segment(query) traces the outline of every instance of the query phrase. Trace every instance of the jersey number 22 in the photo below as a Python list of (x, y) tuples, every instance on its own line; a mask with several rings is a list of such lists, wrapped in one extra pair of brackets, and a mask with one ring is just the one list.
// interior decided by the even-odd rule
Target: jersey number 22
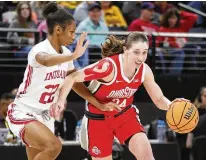
[(54, 95), (57, 90), (59, 86), (59, 84), (55, 84), (57, 85), (48, 85), (44, 87), (49, 90), (50, 88), (51, 90), (51, 92), (46, 92), (42, 93), (42, 94), (39, 101), (40, 103), (44, 104), (53, 102), (54, 98)]

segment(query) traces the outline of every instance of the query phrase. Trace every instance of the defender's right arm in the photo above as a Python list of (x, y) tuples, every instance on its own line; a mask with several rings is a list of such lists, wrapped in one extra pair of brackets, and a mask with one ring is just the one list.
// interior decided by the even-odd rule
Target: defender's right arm
[(60, 102), (64, 102), (72, 87), (75, 82), (80, 82), (89, 81), (97, 79), (102, 79), (106, 78), (111, 74), (113, 73), (113, 65), (111, 61), (106, 59), (102, 59), (96, 63), (88, 66), (80, 70), (73, 73), (72, 73), (66, 77), (63, 85), (59, 95), (58, 101)]
[(35, 57), (36, 61), (40, 64), (44, 66), (48, 67), (56, 65), (70, 61), (74, 60), (80, 57), (85, 51), (89, 44), (88, 41), (86, 42), (84, 46), (83, 45), (84, 40), (86, 39), (87, 33), (83, 32), (85, 33), (82, 33), (78, 41), (77, 42), (76, 48), (73, 54), (70, 55), (64, 54), (53, 55), (42, 52), (37, 53)]

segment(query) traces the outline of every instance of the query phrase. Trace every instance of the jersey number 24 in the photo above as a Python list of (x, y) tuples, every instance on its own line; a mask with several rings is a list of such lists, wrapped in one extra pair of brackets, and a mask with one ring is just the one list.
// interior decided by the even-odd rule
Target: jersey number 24
[(125, 98), (122, 102), (120, 99), (113, 99), (112, 101), (118, 105), (120, 106), (118, 107), (125, 107), (127, 105), (126, 100)]

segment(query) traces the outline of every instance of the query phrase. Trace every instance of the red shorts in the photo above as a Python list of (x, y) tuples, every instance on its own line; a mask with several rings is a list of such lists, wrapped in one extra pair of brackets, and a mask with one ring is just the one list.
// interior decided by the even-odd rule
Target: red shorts
[(127, 110), (118, 116), (116, 117), (113, 116), (107, 117), (106, 116), (104, 120), (96, 120), (88, 118), (85, 115), (82, 122), (82, 126), (80, 134), (80, 141), (82, 148), (83, 148), (88, 151), (91, 156), (96, 157), (106, 157), (112, 154), (112, 148), (114, 137), (114, 136), (121, 142), (119, 143), (124, 143), (128, 138), (135, 134), (140, 132), (144, 132), (143, 126), (141, 125), (138, 114), (139, 113), (137, 109), (134, 107), (132, 107)]

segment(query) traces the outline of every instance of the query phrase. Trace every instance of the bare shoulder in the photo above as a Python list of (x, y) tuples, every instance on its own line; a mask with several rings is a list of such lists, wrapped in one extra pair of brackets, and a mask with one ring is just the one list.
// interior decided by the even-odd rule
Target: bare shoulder
[(146, 64), (145, 65), (145, 81), (154, 79), (154, 76), (152, 71), (150, 67)]

